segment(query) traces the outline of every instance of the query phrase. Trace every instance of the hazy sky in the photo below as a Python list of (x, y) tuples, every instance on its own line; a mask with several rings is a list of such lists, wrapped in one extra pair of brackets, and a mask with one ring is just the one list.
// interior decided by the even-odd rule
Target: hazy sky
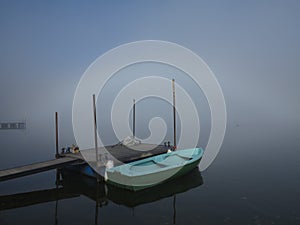
[[(110, 49), (128, 42), (149, 39), (171, 41), (187, 47), (203, 58), (215, 74), (223, 90), (226, 102), (229, 122), (228, 127), (238, 124), (242, 128), (250, 124), (253, 133), (273, 132), (275, 141), (278, 135), (284, 135), (289, 132), (299, 136), (300, 116), (299, 90), (300, 78), (299, 73), (300, 41), (300, 1), (290, 1), (159, 1), (21, 1), (1, 0), (0, 5), (0, 104), (0, 121), (26, 120), (31, 131), (41, 138), (47, 136), (53, 139), (53, 116), (55, 111), (59, 111), (63, 121), (62, 133), (71, 133), (71, 115), (73, 96), (79, 79), (90, 64), (98, 57)], [(0, 141), (6, 134), (0, 131)], [(254, 124), (261, 124), (257, 129)], [(66, 140), (72, 140), (71, 136)]]

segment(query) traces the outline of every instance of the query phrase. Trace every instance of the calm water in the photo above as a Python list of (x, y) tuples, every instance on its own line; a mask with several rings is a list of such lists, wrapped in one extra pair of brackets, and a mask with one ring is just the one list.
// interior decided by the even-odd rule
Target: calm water
[[(153, 188), (141, 193), (134, 194), (102, 184), (96, 184), (95, 180), (74, 175), (72, 180), (63, 177), (56, 184), (56, 170), (46, 172), (0, 183), (1, 206), (0, 217), (0, 224), (102, 224), (285, 224), (300, 224), (300, 173), (299, 155), (300, 146), (295, 132), (285, 134), (269, 128), (269, 132), (264, 132), (264, 125), (259, 129), (249, 126), (244, 129), (242, 126), (229, 126), (222, 149), (214, 163), (205, 171), (201, 173), (196, 170), (186, 176), (167, 184)], [(2, 133), (1, 145), (12, 152), (6, 151), (6, 157), (1, 157), (1, 169), (36, 161), (53, 158), (53, 140), (32, 141), (31, 134), (14, 132), (9, 134)], [(19, 142), (11, 141), (18, 138)]]

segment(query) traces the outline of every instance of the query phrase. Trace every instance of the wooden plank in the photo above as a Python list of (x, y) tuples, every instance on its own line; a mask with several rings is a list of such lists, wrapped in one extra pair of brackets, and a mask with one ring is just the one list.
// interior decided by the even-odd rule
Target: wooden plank
[(76, 158), (66, 157), (62, 157), (64, 158), (60, 158), (38, 163), (28, 165), (9, 169), (3, 170), (0, 171), (0, 181), (1, 181), (18, 177), (36, 173), (52, 169), (68, 163), (74, 162), (80, 160)]
[[(81, 163), (85, 161), (91, 162), (95, 162), (95, 149), (89, 149), (87, 150), (82, 150), (81, 153), (76, 154), (72, 153), (63, 154), (64, 157), (43, 162), (36, 163), (19, 167), (3, 170), (0, 171), (0, 181), (11, 179), (36, 173), (56, 168), (66, 164), (77, 162)], [(105, 158), (115, 161), (115, 165), (118, 165), (118, 163), (115, 159), (125, 163), (165, 153), (169, 148), (161, 145), (156, 146), (151, 144), (140, 144), (133, 146), (129, 147), (119, 144), (105, 147), (106, 151), (104, 151), (104, 147), (99, 148), (99, 153), (98, 157), (104, 166)]]

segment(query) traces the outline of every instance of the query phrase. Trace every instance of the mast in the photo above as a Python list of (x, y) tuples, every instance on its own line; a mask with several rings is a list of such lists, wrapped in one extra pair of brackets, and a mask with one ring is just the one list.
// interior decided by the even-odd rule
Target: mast
[(135, 118), (135, 99), (133, 99), (133, 126), (132, 124), (133, 128), (133, 138), (135, 138), (135, 121), (136, 123)]
[(99, 155), (98, 154), (98, 150), (97, 135), (97, 122), (96, 113), (96, 109), (95, 94), (93, 94), (93, 108), (94, 124), (94, 137), (95, 145), (96, 161), (98, 166)]
[(56, 152), (55, 157), (58, 158), (59, 158), (59, 150), (58, 135), (58, 112), (55, 112), (55, 140)]
[(174, 134), (173, 138), (174, 150), (176, 149), (176, 114), (175, 99), (175, 79), (172, 79), (172, 83), (173, 99), (173, 136)]

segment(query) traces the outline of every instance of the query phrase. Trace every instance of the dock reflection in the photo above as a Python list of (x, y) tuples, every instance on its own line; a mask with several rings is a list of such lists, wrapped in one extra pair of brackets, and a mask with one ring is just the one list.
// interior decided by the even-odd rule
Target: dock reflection
[(157, 201), (164, 198), (170, 197), (197, 187), (203, 184), (203, 179), (197, 167), (193, 171), (183, 176), (165, 183), (146, 189), (137, 192), (133, 192), (110, 185), (103, 182), (97, 182), (97, 179), (85, 176), (65, 169), (57, 170), (56, 183), (56, 188), (9, 195), (0, 196), (0, 210), (5, 210), (28, 206), (43, 203), (62, 200), (62, 199), (75, 198), (83, 195), (95, 201), (98, 207), (104, 206), (111, 202), (129, 207), (135, 207), (144, 204)]

